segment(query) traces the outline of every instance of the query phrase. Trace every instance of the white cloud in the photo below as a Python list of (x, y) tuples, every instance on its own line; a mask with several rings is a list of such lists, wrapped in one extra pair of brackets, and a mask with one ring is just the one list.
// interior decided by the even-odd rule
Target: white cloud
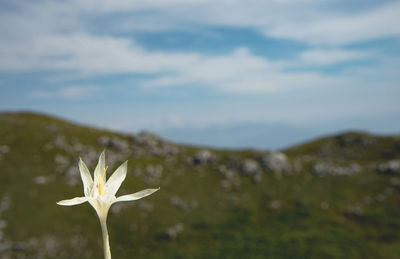
[[(361, 1), (349, 3), (345, 1), (290, 0), (280, 1), (250, 0), (246, 1), (238, 0), (222, 0), (218, 1), (206, 0), (150, 0), (146, 1), (130, 0), (93, 0), (49, 1), (45, 0), (32, 3), (28, 1), (17, 1), (14, 11), (1, 10), (0, 23), (9, 25), (1, 28), (3, 39), (20, 39), (26, 36), (31, 37), (40, 34), (68, 33), (73, 34), (96, 31), (100, 25), (102, 31), (113, 33), (123, 30), (145, 30), (145, 31), (182, 29), (189, 30), (203, 26), (214, 26), (247, 27), (257, 30), (268, 37), (289, 39), (316, 45), (341, 45), (389, 37), (400, 37), (400, 15), (400, 1), (384, 1), (373, 4)], [(352, 4), (357, 4), (358, 8), (345, 8)]]
[[(244, 47), (236, 49), (231, 53), (223, 55), (203, 55), (199, 53), (189, 53), (150, 51), (144, 49), (131, 40), (123, 38), (97, 37), (81, 34), (72, 35), (54, 35), (35, 38), (30, 43), (31, 48), (25, 49), (25, 43), (2, 47), (8, 51), (0, 52), (0, 69), (16, 71), (46, 70), (55, 71), (69, 71), (75, 73), (79, 76), (92, 76), (112, 74), (134, 73), (152, 75), (152, 77), (141, 82), (142, 87), (155, 87), (191, 84), (198, 84), (230, 92), (266, 92), (286, 90), (295, 87), (309, 87), (324, 83), (332, 82), (332, 78), (308, 72), (298, 73), (284, 72), (284, 67), (265, 58), (251, 54), (248, 49)], [(44, 97), (45, 93), (38, 96)]]
[(285, 91), (297, 88), (315, 87), (321, 85), (332, 85), (345, 82), (345, 78), (337, 78), (321, 75), (311, 72), (290, 72), (284, 71), (285, 67), (281, 66), (279, 62), (274, 63), (266, 59), (252, 54), (245, 48), (240, 48), (227, 55), (210, 57), (206, 56), (201, 56), (193, 62), (187, 64), (171, 75), (162, 76), (156, 76), (154, 79), (146, 80), (141, 85), (145, 87), (155, 87), (198, 84), (210, 87), (216, 87), (223, 91), (231, 93), (260, 93)]
[(96, 88), (92, 86), (66, 86), (68, 87), (64, 87), (57, 90), (36, 90), (30, 93), (31, 97), (41, 99), (79, 99), (84, 98), (88, 96), (94, 91), (96, 90)]
[[(31, 42), (19, 42), (13, 45), (0, 45), (4, 49), (0, 53), (0, 69), (4, 71), (45, 70), (65, 70), (74, 71), (82, 74), (89, 75), (124, 73), (152, 73), (168, 71), (169, 66), (173, 70), (196, 58), (196, 55), (186, 54), (158, 52), (148, 52), (130, 40), (123, 38), (101, 37), (92, 36), (84, 34), (75, 34), (67, 35), (47, 35), (32, 39)], [(26, 48), (27, 44), (31, 48)]]
[(270, 28), (264, 30), (265, 35), (269, 37), (283, 38), (295, 40), (308, 43), (314, 45), (341, 45), (378, 39), (389, 37), (400, 37), (400, 15), (400, 2), (396, 1), (371, 10), (359, 12), (343, 14), (339, 13), (333, 15), (328, 13), (321, 12), (319, 16), (311, 19), (293, 21), (289, 19), (287, 23), (276, 24)]
[(299, 65), (303, 65), (321, 66), (332, 65), (345, 62), (363, 60), (371, 57), (372, 55), (371, 53), (364, 51), (351, 50), (337, 49), (313, 49), (302, 52), (299, 56), (299, 60), (298, 61)]
[[(342, 77), (331, 77), (315, 72), (290, 72), (287, 68), (300, 65), (308, 65), (321, 66), (368, 58), (370, 53), (353, 50), (346, 50), (338, 47), (332, 48), (320, 47), (301, 53), (298, 60), (272, 61), (265, 57), (254, 55), (246, 48), (239, 48), (227, 54), (207, 55), (197, 52), (150, 51), (137, 44), (134, 40), (122, 36), (116, 37), (111, 33), (100, 36), (93, 33), (99, 28), (87, 17), (90, 12), (92, 18), (100, 18), (104, 13), (113, 14), (108, 16), (113, 26), (112, 17), (124, 14), (127, 23), (139, 22), (138, 27), (146, 28), (162, 24), (163, 29), (178, 26), (226, 25), (251, 27), (264, 32), (269, 36), (287, 38), (315, 44), (331, 45), (344, 44), (399, 34), (398, 17), (400, 10), (400, 2), (391, 3), (375, 9), (368, 8), (357, 12), (342, 14), (337, 10), (332, 12), (322, 9), (320, 1), (304, 0), (271, 1), (251, 0), (246, 2), (237, 0), (207, 1), (200, 0), (186, 1), (182, 0), (164, 1), (160, 0), (138, 1), (126, 1), (87, 0), (89, 1), (44, 1), (38, 3), (20, 2), (16, 11), (1, 11), (0, 22), (13, 25), (1, 27), (0, 32), (4, 36), (0, 41), (0, 71), (61, 71), (81, 77), (115, 74), (145, 74), (150, 76), (140, 82), (142, 87), (155, 87), (196, 84), (214, 88), (222, 91), (244, 93), (273, 92), (298, 88), (347, 83), (349, 79)], [(47, 93), (38, 93), (37, 96), (45, 97)], [(142, 20), (144, 12), (149, 18)], [(49, 94), (61, 96), (61, 92)], [(324, 1), (329, 5), (332, 1)]]
[(112, 27), (117, 30), (157, 30), (192, 29), (203, 25), (212, 26), (246, 27), (256, 29), (268, 37), (289, 39), (316, 45), (338, 46), (388, 37), (400, 37), (400, 15), (400, 1), (394, 1), (384, 2), (373, 4), (361, 1), (351, 4), (356, 4), (360, 7), (346, 10), (347, 1), (339, 1), (327, 0), (323, 1), (307, 0), (272, 1), (256, 0), (243, 1), (239, 0), (223, 0), (219, 1), (205, 0), (194, 0), (190, 1), (174, 0), (168, 1), (151, 0), (147, 1), (77, 1), (75, 8), (83, 12), (88, 10), (103, 13), (124, 13), (123, 18), (119, 17), (111, 21)]

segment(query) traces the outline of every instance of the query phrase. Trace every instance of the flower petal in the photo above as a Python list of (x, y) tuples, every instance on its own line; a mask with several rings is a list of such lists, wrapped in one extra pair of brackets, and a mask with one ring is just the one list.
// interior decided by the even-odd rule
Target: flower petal
[[(99, 186), (104, 186), (104, 182), (103, 175), (105, 168), (105, 149), (101, 154), (99, 158), (99, 160), (94, 172), (94, 185), (92, 189), (91, 190), (91, 194), (90, 194), (92, 197), (97, 195), (100, 193), (99, 188), (103, 188)], [(99, 182), (100, 180), (101, 182), (101, 183)]]
[(93, 180), (87, 167), (81, 158), (79, 160), (79, 168), (81, 177), (84, 187), (84, 192), (85, 196), (89, 196), (89, 193), (93, 186)]
[(105, 169), (105, 149), (101, 154), (99, 158), (98, 163), (95, 169), (94, 176), (95, 179), (99, 177), (99, 176), (101, 177)]
[(105, 190), (108, 194), (115, 195), (125, 178), (127, 173), (127, 161), (126, 161), (121, 165), (120, 165), (107, 181), (105, 186)]
[(78, 197), (71, 199), (67, 200), (63, 200), (56, 203), (59, 205), (64, 206), (71, 206), (80, 204), (85, 202), (89, 200), (88, 199), (87, 197)]
[(115, 202), (126, 201), (130, 201), (137, 200), (152, 194), (153, 193), (159, 190), (161, 188), (158, 188), (154, 189), (146, 189), (132, 194), (126, 195), (121, 196), (117, 198)]

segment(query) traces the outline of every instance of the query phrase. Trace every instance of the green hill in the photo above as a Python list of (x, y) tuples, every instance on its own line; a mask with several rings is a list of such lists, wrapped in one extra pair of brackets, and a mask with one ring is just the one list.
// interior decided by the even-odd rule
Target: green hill
[(128, 175), (118, 194), (122, 195), (146, 188), (161, 187), (160, 191), (140, 201), (112, 205), (108, 220), (111, 248), (114, 259), (131, 258), (397, 258), (400, 254), (400, 137), (374, 136), (366, 133), (352, 132), (323, 138), (280, 152), (253, 150), (228, 151), (178, 145), (146, 132), (134, 135), (128, 135), (86, 127), (41, 115), (28, 113), (2, 113), (0, 117), (0, 258), (102, 258), (101, 232), (96, 214), (89, 204), (67, 207), (56, 206), (57, 201), (83, 195), (77, 162), (81, 156), (92, 172), (101, 151), (106, 149), (106, 160), (111, 173), (123, 161), (128, 160)]

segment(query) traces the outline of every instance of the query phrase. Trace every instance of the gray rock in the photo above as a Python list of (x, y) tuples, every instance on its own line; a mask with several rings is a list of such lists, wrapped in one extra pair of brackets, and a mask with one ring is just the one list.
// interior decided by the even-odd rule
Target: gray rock
[(347, 133), (347, 134), (340, 135), (336, 137), (337, 143), (338, 141), (339, 146), (344, 147), (358, 147), (365, 148), (369, 146), (375, 142), (375, 140), (373, 137), (366, 134), (354, 133), (356, 134), (351, 133)]
[(38, 176), (34, 178), (34, 183), (40, 185), (46, 184), (52, 180), (50, 177), (42, 176)]
[(5, 145), (0, 145), (0, 160), (3, 159), (3, 158), (10, 150), (9, 146)]
[(222, 188), (226, 190), (230, 190), (232, 187), (232, 182), (229, 181), (225, 179), (223, 180), (221, 180), (220, 184)]
[(289, 161), (284, 153), (278, 152), (268, 152), (264, 154), (259, 158), (261, 164), (264, 169), (270, 171), (278, 173), (286, 173), (290, 172), (291, 166)]
[(323, 210), (325, 210), (329, 209), (329, 203), (326, 201), (322, 201), (320, 204), (320, 208)]
[(221, 180), (221, 187), (227, 190), (228, 190), (235, 186), (239, 186), (240, 185), (240, 181), (238, 173), (232, 169), (228, 169), (225, 165), (220, 165), (217, 170), (220, 173), (225, 177), (223, 178), (225, 179)]
[(274, 201), (272, 201), (269, 205), (270, 209), (275, 210), (277, 210), (281, 208), (282, 207), (282, 203), (280, 201), (276, 200)]
[(5, 154), (9, 152), (10, 150), (9, 146), (5, 145), (1, 145), (0, 148), (0, 154)]
[(100, 136), (97, 141), (98, 141), (98, 144), (103, 147), (107, 147), (109, 143), (109, 139), (111, 139), (107, 136)]
[(241, 168), (241, 172), (245, 173), (243, 174), (253, 175), (259, 172), (260, 170), (260, 168), (258, 162), (252, 159), (245, 159), (242, 163)]
[(159, 180), (161, 177), (164, 169), (162, 165), (148, 165), (147, 167), (146, 165), (145, 171), (144, 182), (148, 184), (152, 184)]
[(172, 196), (170, 200), (171, 205), (175, 206), (176, 207), (181, 210), (186, 211), (184, 212), (189, 212), (197, 208), (198, 207), (198, 203), (195, 201), (185, 201), (181, 198), (176, 196)]
[(80, 174), (79, 170), (78, 170), (77, 166), (71, 166), (64, 172), (67, 182), (68, 185), (71, 186), (76, 186), (81, 183)]
[(153, 210), (154, 209), (154, 205), (152, 203), (145, 201), (142, 200), (138, 202), (138, 208), (143, 211), (147, 211), (148, 212)]
[(186, 208), (186, 204), (180, 197), (174, 196), (172, 198), (171, 196), (170, 202), (172, 205), (180, 209), (185, 210)]
[(57, 135), (53, 142), (55, 146), (63, 149), (64, 148), (69, 144), (66, 143), (65, 136), (63, 135)]
[(155, 147), (159, 144), (158, 143), (162, 141), (162, 139), (156, 135), (149, 132), (144, 131), (142, 132), (141, 132), (137, 135), (132, 136), (132, 144), (134, 145), (138, 145), (150, 147)]
[[(63, 243), (58, 237), (54, 235), (46, 234), (46, 235), (38, 237), (34, 237), (30, 238), (26, 244), (26, 248), (30, 251), (34, 251), (37, 256), (36, 258), (54, 258), (59, 254), (62, 249), (61, 243), (62, 244)], [(77, 249), (77, 246), (73, 248)]]
[(53, 142), (53, 146), (62, 150), (63, 150), (68, 153), (73, 153), (74, 151), (74, 150), (73, 146), (68, 143), (64, 135), (57, 135)]
[(350, 164), (352, 165), (346, 167), (342, 166), (337, 166), (332, 164), (320, 162), (320, 163), (315, 164), (312, 170), (313, 173), (320, 176), (325, 175), (352, 175), (357, 173), (361, 171), (361, 167), (357, 164)]
[[(92, 168), (96, 165), (97, 165), (98, 159), (100, 154), (94, 149), (90, 147), (86, 147), (84, 151), (81, 153), (81, 157), (82, 159), (89, 168), (89, 170), (93, 170)], [(107, 152), (106, 157), (107, 161), (109, 158), (109, 156), (110, 152)], [(107, 165), (110, 165), (108, 162)], [(78, 163), (75, 164), (78, 165)], [(94, 171), (90, 171), (92, 172)]]
[(174, 226), (167, 228), (166, 233), (168, 238), (171, 239), (175, 239), (179, 233), (183, 232), (184, 231), (184, 227), (183, 223), (179, 223)]
[(24, 242), (14, 242), (12, 248), (15, 251), (25, 251), (27, 248), (27, 244)]
[(61, 173), (63, 173), (70, 164), (70, 162), (68, 158), (60, 154), (56, 154), (54, 158), (54, 160), (56, 164), (56, 172)]
[(179, 153), (179, 148), (175, 145), (166, 141), (154, 134), (147, 132), (142, 132), (137, 135), (132, 135), (132, 148), (138, 156), (139, 155), (148, 154), (160, 156), (171, 156), (175, 155)]
[(400, 172), (400, 160), (392, 160), (385, 163), (378, 165), (377, 170), (379, 173), (388, 174), (399, 174)]
[(112, 137), (104, 136), (102, 136), (98, 138), (98, 142), (102, 147), (107, 148), (113, 149), (115, 151), (124, 153), (128, 153), (130, 150), (130, 146), (128, 141), (119, 138), (114, 136)]
[(362, 215), (363, 213), (363, 208), (361, 204), (358, 204), (350, 206), (347, 208), (347, 213), (349, 214), (358, 215)]
[(240, 167), (240, 172), (245, 175), (251, 176), (254, 183), (258, 183), (261, 182), (262, 178), (262, 172), (260, 166), (258, 162), (252, 159), (247, 159), (249, 158), (242, 160)]
[(6, 195), (7, 196), (3, 196), (0, 202), (0, 219), (2, 216), (3, 212), (9, 209), (10, 205), (10, 197)]
[(192, 161), (193, 165), (202, 165), (206, 164), (215, 160), (215, 155), (210, 151), (205, 149), (200, 151), (193, 157)]

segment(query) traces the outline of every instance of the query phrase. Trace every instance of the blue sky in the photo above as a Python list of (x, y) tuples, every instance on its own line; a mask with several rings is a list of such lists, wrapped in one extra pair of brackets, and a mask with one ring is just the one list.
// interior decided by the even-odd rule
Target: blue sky
[(0, 110), (30, 110), (44, 112), (86, 124), (129, 132), (145, 129), (155, 132), (174, 140), (200, 144), (230, 147), (250, 146), (278, 148), (320, 135), (348, 129), (361, 129), (379, 133), (398, 133), (400, 129), (400, 84), (400, 1), (343, 0), (220, 0), (161, 0), (131, 1), (127, 0), (15, 1), (1, 0), (0, 8)]

